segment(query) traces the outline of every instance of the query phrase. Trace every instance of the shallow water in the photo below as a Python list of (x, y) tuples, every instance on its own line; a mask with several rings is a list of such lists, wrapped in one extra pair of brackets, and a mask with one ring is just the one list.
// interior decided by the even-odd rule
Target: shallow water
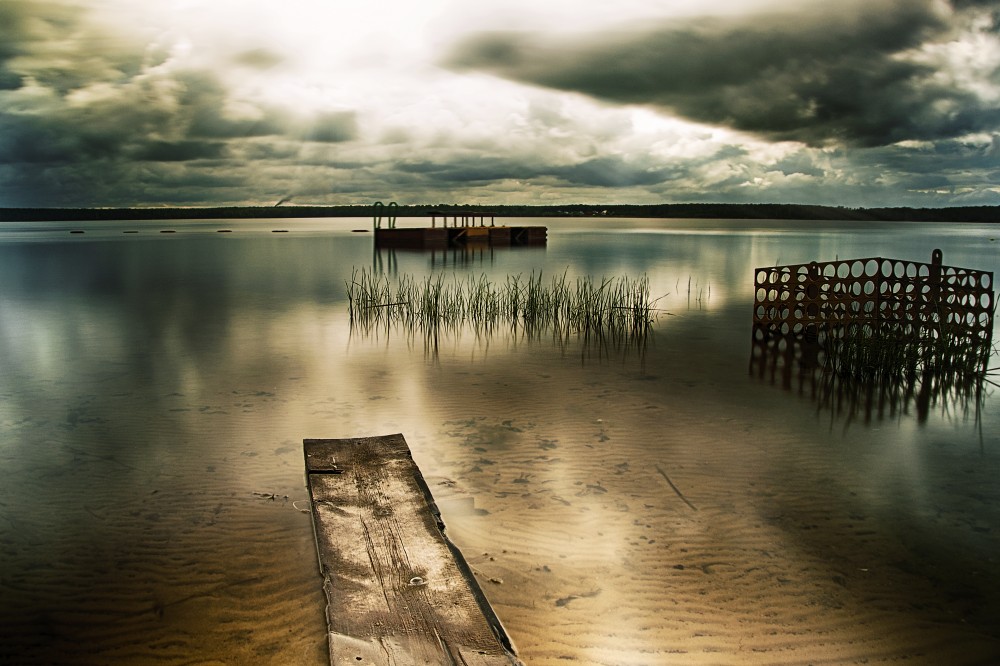
[[(527, 664), (876, 663), (989, 663), (1000, 659), (1000, 439), (996, 396), (988, 391), (981, 407), (942, 397), (922, 424), (912, 408), (879, 418), (824, 409), (796, 386), (791, 392), (749, 373), (754, 266), (877, 255), (925, 261), (940, 247), (948, 264), (999, 272), (996, 231), (992, 226), (591, 219), (535, 221), (551, 227), (547, 248), (373, 253), (368, 220), (283, 220), (3, 225), (0, 237), (0, 661), (12, 663), (324, 663), (323, 599), (305, 499), (301, 439), (403, 432), (441, 507), (451, 537), (461, 546)], [(645, 349), (504, 332), (443, 331), (434, 339), (400, 330), (351, 331), (343, 283), (354, 267), (420, 275), (435, 271), (481, 274), (648, 275), (661, 312)]]

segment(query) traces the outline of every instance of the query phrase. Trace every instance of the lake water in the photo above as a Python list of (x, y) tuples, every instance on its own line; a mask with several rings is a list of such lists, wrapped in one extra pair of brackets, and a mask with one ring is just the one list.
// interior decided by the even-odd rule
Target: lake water
[[(1000, 663), (1000, 412), (990, 383), (980, 403), (939, 395), (923, 418), (911, 404), (882, 416), (817, 403), (808, 387), (750, 373), (754, 267), (879, 255), (928, 262), (933, 248), (943, 249), (944, 263), (1000, 273), (1000, 227), (982, 225), (650, 220), (520, 220), (549, 226), (548, 247), (426, 252), (373, 252), (369, 219), (4, 224), (0, 235), (0, 663), (149, 664), (320, 664), (327, 660), (322, 596), (304, 487), (301, 439), (403, 433), (442, 510), (449, 534), (462, 549), (527, 665), (565, 664)], [(660, 313), (644, 348), (545, 335), (443, 329), (435, 338), (397, 328), (351, 331), (344, 285), (355, 267), (395, 274), (513, 275), (648, 276)]]

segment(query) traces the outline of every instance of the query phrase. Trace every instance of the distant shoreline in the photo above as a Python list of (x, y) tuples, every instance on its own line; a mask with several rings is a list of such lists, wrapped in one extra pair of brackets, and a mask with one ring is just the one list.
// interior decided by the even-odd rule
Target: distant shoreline
[[(980, 206), (929, 208), (896, 207), (860, 208), (794, 204), (706, 204), (609, 205), (579, 204), (540, 206), (500, 205), (402, 205), (393, 210), (396, 217), (464, 216), (511, 217), (569, 217), (729, 219), (775, 219), (813, 221), (885, 221), (968, 222), (995, 223), (1000, 221), (1000, 206)], [(372, 205), (303, 206), (297, 205), (278, 206), (183, 207), (131, 208), (0, 208), (0, 222), (216, 219), (356, 217), (373, 217)], [(387, 209), (383, 209), (381, 217), (386, 218)]]

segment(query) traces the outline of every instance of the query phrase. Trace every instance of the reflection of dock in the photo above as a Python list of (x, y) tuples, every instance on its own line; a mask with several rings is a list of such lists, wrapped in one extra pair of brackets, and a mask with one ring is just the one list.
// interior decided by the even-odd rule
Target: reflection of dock
[(414, 248), (421, 249), (438, 249), (454, 246), (475, 244), (497, 246), (544, 246), (547, 242), (547, 228), (535, 226), (506, 226), (478, 227), (451, 227), (375, 229), (375, 244), (379, 247)]
[(402, 435), (348, 439), (305, 439), (304, 452), (316, 542), (327, 599), (328, 638), (331, 664), (463, 664), (482, 666), (510, 666), (519, 664), (505, 632), (460, 551), (444, 535), (440, 513)]
[[(486, 216), (480, 215), (451, 216), (451, 223), (449, 227), (449, 216), (434, 212), (431, 217), (431, 227), (405, 228), (397, 228), (393, 225), (388, 228), (375, 227), (375, 247), (386, 247), (424, 249), (439, 249), (452, 246), (473, 245), (506, 246), (516, 247), (523, 246), (544, 246), (547, 242), (547, 228), (542, 226), (518, 226), (496, 225), (492, 217), (486, 225)], [(442, 219), (438, 227), (438, 217)]]

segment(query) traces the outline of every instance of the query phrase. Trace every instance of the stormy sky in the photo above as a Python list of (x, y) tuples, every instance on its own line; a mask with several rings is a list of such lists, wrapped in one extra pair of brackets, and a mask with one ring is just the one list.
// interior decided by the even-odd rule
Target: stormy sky
[(794, 202), (852, 206), (1000, 204), (1000, 0), (718, 0), (712, 4), (690, 0), (526, 0), (342, 2), (338, 0), (161, 0), (0, 0), (0, 206), (98, 206), (349, 204), (393, 199), (401, 203), (511, 203)]

